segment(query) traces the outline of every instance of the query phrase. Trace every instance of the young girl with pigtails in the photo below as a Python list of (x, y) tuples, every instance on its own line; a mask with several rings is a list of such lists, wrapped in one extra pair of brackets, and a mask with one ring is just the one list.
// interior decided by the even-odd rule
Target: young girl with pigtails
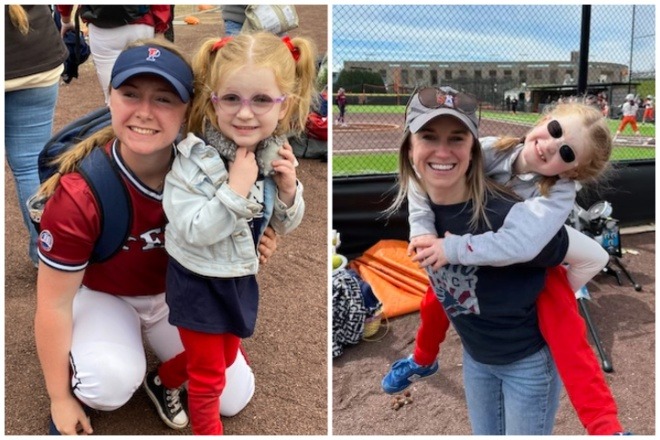
[[(316, 55), (314, 45), (305, 38), (280, 38), (266, 31), (205, 41), (194, 58), (195, 92), (187, 128), (188, 134), (177, 146), (177, 156), (165, 180), (163, 205), (169, 222), (165, 234), (169, 262), (167, 270), (166, 297), (170, 310), (170, 322), (178, 328), (185, 350), (185, 362), (188, 375), (188, 406), (193, 435), (222, 435), (223, 429), (218, 410), (219, 397), (225, 386), (225, 371), (235, 360), (241, 339), (253, 335), (257, 316), (259, 289), (256, 277), (259, 266), (257, 244), (266, 226), (270, 225), (280, 234), (287, 234), (300, 224), (304, 213), (303, 187), (296, 177), (297, 161), (285, 136), (303, 132), (315, 91)], [(165, 386), (177, 386), (173, 378), (161, 377)]]

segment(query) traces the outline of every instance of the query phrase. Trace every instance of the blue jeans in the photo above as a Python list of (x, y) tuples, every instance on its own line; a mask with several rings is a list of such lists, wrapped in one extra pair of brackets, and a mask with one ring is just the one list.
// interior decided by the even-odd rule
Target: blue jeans
[(58, 96), (59, 82), (51, 86), (19, 90), (5, 93), (5, 150), (6, 158), (13, 175), (24, 224), (30, 233), (29, 256), (33, 263), (38, 263), (37, 246), (37, 232), (29, 217), (26, 202), (29, 197), (36, 192), (39, 186), (38, 165), (38, 156), (45, 144), (51, 138), (55, 108)]
[(469, 416), (472, 425), (473, 435), (551, 435), (559, 402), (559, 397), (562, 384), (547, 346), (537, 352), (525, 358), (507, 365), (490, 365), (477, 362), (464, 350), (463, 359), (464, 383)]
[(239, 34), (243, 25), (243, 23), (239, 23), (231, 20), (224, 20), (225, 31), (225, 35), (228, 36), (234, 36)]

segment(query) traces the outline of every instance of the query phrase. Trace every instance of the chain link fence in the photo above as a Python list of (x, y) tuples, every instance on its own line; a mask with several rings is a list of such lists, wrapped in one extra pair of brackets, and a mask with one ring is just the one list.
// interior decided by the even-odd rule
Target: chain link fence
[[(332, 71), (334, 112), (332, 129), (333, 159), (333, 176), (393, 173), (397, 170), (396, 153), (403, 130), (405, 106), (412, 91), (419, 86), (448, 86), (476, 96), (479, 102), (480, 136), (524, 135), (538, 119), (545, 106), (564, 100), (586, 100), (599, 108), (608, 119), (613, 135), (621, 123), (621, 107), (630, 93), (639, 105), (637, 121), (638, 135), (629, 125), (617, 136), (612, 161), (654, 159), (655, 153), (655, 6), (651, 5), (495, 5), (442, 6), (437, 5), (334, 5), (333, 10), (333, 46)], [(336, 98), (340, 87), (345, 92), (346, 103), (343, 121), (338, 119), (340, 113)]]

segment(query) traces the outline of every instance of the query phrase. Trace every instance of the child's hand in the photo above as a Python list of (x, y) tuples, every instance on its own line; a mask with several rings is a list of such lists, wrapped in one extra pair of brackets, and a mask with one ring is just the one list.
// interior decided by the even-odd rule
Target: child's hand
[(232, 190), (243, 197), (247, 197), (252, 187), (256, 181), (258, 173), (258, 166), (254, 152), (249, 151), (246, 147), (237, 147), (235, 160), (229, 164), (228, 179), (228, 184)]
[(422, 235), (416, 236), (411, 239), (407, 251), (407, 255), (411, 256), (417, 252), (422, 250), (429, 246), (431, 242), (437, 238), (437, 235), (433, 234), (424, 234)]
[(416, 254), (411, 260), (419, 263), (421, 267), (426, 267), (431, 266), (433, 270), (437, 270), (448, 263), (444, 251), (444, 239), (441, 238), (425, 236), (418, 245)]
[(289, 207), (293, 204), (296, 192), (296, 168), (298, 162), (288, 141), (279, 149), (279, 155), (283, 158), (271, 161), (274, 172), (273, 178), (278, 188), (279, 198), (283, 202)]

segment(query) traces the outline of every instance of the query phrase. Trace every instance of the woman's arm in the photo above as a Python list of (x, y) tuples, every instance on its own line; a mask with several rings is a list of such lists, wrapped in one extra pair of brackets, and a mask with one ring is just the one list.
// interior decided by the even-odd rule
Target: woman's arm
[(258, 246), (259, 256), (259, 260), (260, 264), (265, 264), (270, 258), (277, 249), (279, 237), (272, 227), (267, 226), (261, 238)]
[(73, 5), (56, 5), (56, 8), (60, 15), (60, 32), (63, 37), (68, 30), (75, 30), (75, 23), (74, 23), (71, 15), (72, 13)]
[(171, 19), (172, 12), (170, 5), (150, 5), (150, 12), (153, 17), (154, 21), (155, 34), (163, 34), (168, 30)]
[(37, 350), (51, 404), (51, 414), (56, 428), (63, 434), (76, 434), (81, 428), (88, 434), (92, 434), (92, 428), (80, 404), (71, 392), (71, 381), (69, 357), (71, 346), (73, 322), (72, 313), (74, 297), (82, 281), (84, 271), (72, 272), (58, 271), (40, 262), (37, 280), (37, 305), (35, 317), (35, 335)]

